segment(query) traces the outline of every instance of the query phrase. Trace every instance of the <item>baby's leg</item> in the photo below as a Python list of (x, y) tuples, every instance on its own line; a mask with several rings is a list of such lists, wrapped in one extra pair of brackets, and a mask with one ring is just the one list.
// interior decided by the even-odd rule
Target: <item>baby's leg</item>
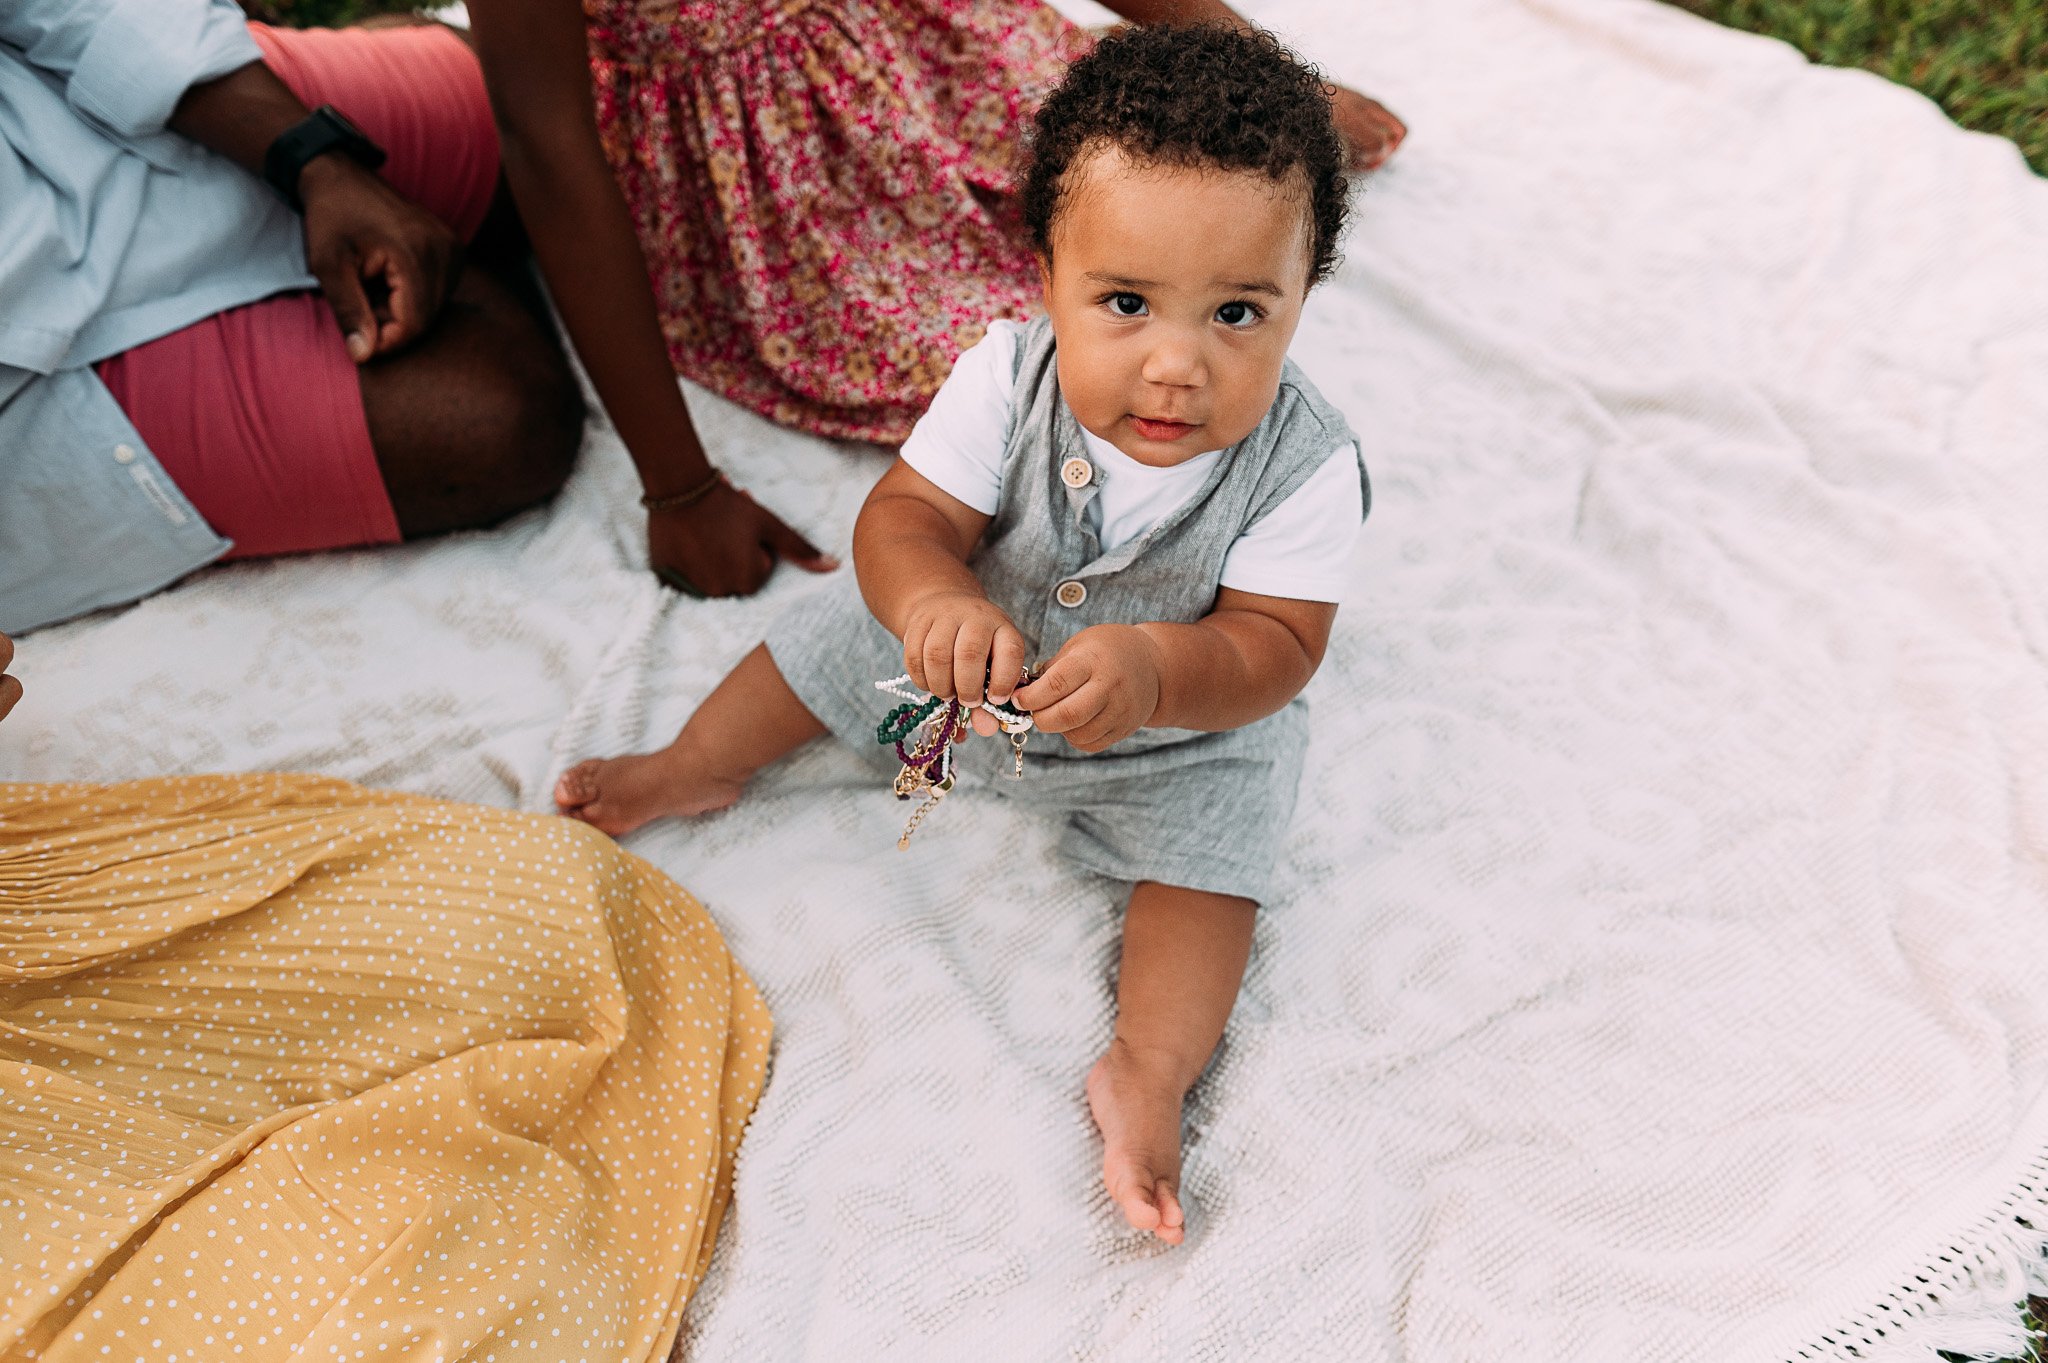
[(1111, 1046), (1090, 1072), (1085, 1086), (1090, 1107), (1105, 1142), (1103, 1172), (1106, 1188), (1131, 1225), (1176, 1245), (1184, 1238), (1184, 1217), (1179, 1198), (1182, 1099), (1215, 1050), (1236, 997), (1250, 950), (1256, 907), (1249, 899), (1145, 882), (1134, 886), (1125, 921), (1118, 992), (1118, 1016)]
[(559, 777), (554, 796), (560, 811), (616, 836), (663, 816), (688, 817), (734, 804), (754, 772), (827, 731), (788, 686), (764, 645), (758, 646), (715, 688), (668, 746), (652, 753), (583, 761)]

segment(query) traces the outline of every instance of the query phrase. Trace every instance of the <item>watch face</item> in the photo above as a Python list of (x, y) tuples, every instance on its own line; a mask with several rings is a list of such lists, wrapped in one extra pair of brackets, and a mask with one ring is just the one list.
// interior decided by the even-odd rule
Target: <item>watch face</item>
[(370, 140), (348, 117), (332, 105), (323, 105), (318, 112), (324, 117), (337, 125), (339, 129), (351, 137), (366, 142)]
[(382, 166), (387, 158), (385, 152), (333, 105), (321, 105), (314, 113), (313, 118), (324, 124), (331, 138), (328, 146), (337, 146), (368, 169), (375, 170)]

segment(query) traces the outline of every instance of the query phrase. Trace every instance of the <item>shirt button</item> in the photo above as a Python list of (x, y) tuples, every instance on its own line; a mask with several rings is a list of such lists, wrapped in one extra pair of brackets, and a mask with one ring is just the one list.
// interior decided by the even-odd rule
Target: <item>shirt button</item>
[(133, 464), (137, 456), (136, 450), (130, 445), (124, 443), (114, 446), (113, 455), (116, 462), (123, 465)]
[(1084, 603), (1088, 594), (1085, 584), (1077, 580), (1070, 580), (1059, 584), (1054, 596), (1061, 606), (1075, 609)]
[(1061, 480), (1069, 487), (1077, 490), (1088, 486), (1095, 478), (1095, 470), (1088, 460), (1077, 456), (1069, 459), (1061, 466)]

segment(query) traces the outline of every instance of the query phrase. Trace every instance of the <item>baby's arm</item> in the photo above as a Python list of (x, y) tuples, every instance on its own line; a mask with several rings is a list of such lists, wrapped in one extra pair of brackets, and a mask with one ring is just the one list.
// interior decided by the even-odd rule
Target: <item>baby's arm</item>
[(1305, 687), (1322, 660), (1336, 612), (1335, 604), (1261, 595), (1223, 587), (1211, 614), (1192, 624), (1100, 625), (1077, 633), (1039, 678), (1016, 696), (1041, 730), (1063, 734), (1082, 751), (1100, 751), (1143, 727), (1175, 727), (1215, 732), (1240, 727), (1280, 710)]
[(905, 668), (919, 687), (937, 695), (979, 705), (988, 676), (988, 700), (1008, 701), (1025, 664), (1025, 641), (1013, 623), (987, 596), (965, 562), (992, 518), (964, 504), (899, 459), (870, 493), (856, 524), (853, 549), (856, 574), (864, 599), (878, 620), (905, 643)]
[(1321, 663), (1338, 607), (1333, 603), (1262, 595), (1222, 587), (1212, 613), (1193, 625), (1153, 623), (1137, 627), (1158, 644), (1163, 656), (1160, 700), (1148, 725), (1214, 731), (1238, 728), (1281, 710), (1303, 690)]

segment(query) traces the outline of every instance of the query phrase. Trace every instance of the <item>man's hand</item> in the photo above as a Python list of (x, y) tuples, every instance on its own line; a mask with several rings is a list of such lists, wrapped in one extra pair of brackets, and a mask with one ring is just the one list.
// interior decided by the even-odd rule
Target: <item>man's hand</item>
[(0, 634), (0, 718), (4, 718), (22, 696), (23, 688), (18, 679), (6, 674), (6, 670), (11, 663), (15, 651), (12, 642), (5, 634)]
[(1403, 122), (1378, 102), (1346, 87), (1329, 86), (1333, 120), (1350, 153), (1349, 167), (1355, 171), (1372, 171), (1383, 165), (1400, 146), (1408, 131)]
[[(409, 344), (429, 327), (454, 285), (459, 268), (459, 244), (447, 227), (339, 150), (306, 162), (296, 190), (303, 205), (307, 262), (339, 320), (352, 358), (359, 364)], [(308, 108), (264, 63), (257, 61), (186, 90), (169, 121), (171, 129), (224, 156), (261, 178), (267, 150), (278, 136), (309, 116)]]
[(1000, 702), (1009, 699), (1024, 671), (1026, 643), (1021, 633), (1005, 613), (978, 592), (937, 591), (916, 600), (907, 612), (903, 636), (906, 669), (917, 686), (943, 699), (957, 699), (969, 705), (979, 705), (985, 698)]
[(779, 557), (809, 572), (823, 573), (835, 570), (838, 564), (745, 493), (721, 482), (713, 491), (686, 506), (669, 511), (648, 513), (650, 564), (666, 582), (702, 597), (750, 596), (765, 583)]
[(305, 165), (300, 180), (308, 264), (341, 325), (351, 358), (358, 364), (397, 351), (423, 334), (438, 314), (460, 274), (460, 246), (453, 232), (428, 212), (402, 197), (373, 173), (339, 152), (318, 156)]
[(1158, 645), (1137, 626), (1097, 624), (1074, 635), (1038, 678), (1016, 693), (1017, 703), (1031, 713), (1036, 729), (1065, 736), (1074, 747), (1086, 753), (1098, 752), (1124, 739), (1149, 723), (1159, 704), (1163, 660)]

